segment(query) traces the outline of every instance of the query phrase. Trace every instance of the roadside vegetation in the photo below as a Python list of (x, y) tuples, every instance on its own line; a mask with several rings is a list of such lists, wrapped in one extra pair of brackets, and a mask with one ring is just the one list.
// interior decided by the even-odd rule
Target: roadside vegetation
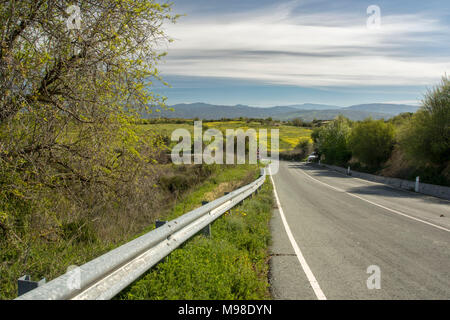
[(414, 180), (416, 176), (420, 176), (422, 182), (450, 186), (450, 77), (444, 76), (441, 83), (427, 93), (423, 99), (421, 108), (415, 113), (401, 114), (387, 121), (367, 119), (360, 122), (353, 122), (341, 116), (321, 127), (316, 128), (312, 134), (316, 151), (321, 155), (322, 161), (331, 164), (343, 166), (350, 165), (353, 169), (393, 177)]
[(138, 125), (143, 115), (166, 108), (165, 98), (153, 93), (154, 85), (164, 82), (159, 73), (158, 66), (171, 39), (165, 33), (166, 25), (176, 22), (180, 16), (173, 13), (171, 5), (154, 0), (133, 1), (115, 0), (82, 3), (82, 20), (78, 29), (69, 29), (67, 23), (69, 16), (66, 12), (72, 1), (11, 1), (0, 4), (0, 38), (0, 243), (0, 299), (16, 298), (17, 279), (28, 273), (35, 281), (44, 277), (49, 280), (64, 273), (70, 265), (80, 265), (152, 229), (155, 219), (170, 219), (200, 205), (202, 200), (211, 200), (252, 180), (257, 170), (255, 166), (172, 165), (168, 156), (170, 142), (162, 128)]
[(302, 137), (297, 145), (293, 146), (295, 147), (290, 150), (280, 152), (279, 156), (281, 160), (294, 161), (304, 161), (311, 153), (314, 150), (313, 145), (313, 140), (309, 137)]
[(19, 233), (16, 239), (2, 238), (0, 242), (0, 299), (11, 299), (17, 297), (17, 279), (24, 274), (30, 274), (35, 281), (44, 277), (50, 280), (66, 272), (69, 265), (80, 265), (153, 229), (155, 220), (171, 220), (193, 209), (202, 205), (202, 201), (210, 201), (254, 180), (259, 171), (256, 165), (222, 166), (211, 165), (207, 166), (178, 166), (170, 165), (160, 173), (164, 182), (148, 190), (148, 199), (139, 203), (135, 203), (129, 211), (120, 211), (112, 210), (103, 212), (101, 216), (94, 218), (80, 214), (73, 222), (63, 223), (60, 228), (47, 230), (38, 226), (36, 230), (25, 233)]
[[(176, 300), (180, 299), (195, 300), (205, 300), (270, 299), (268, 280), (268, 247), (270, 240), (269, 222), (272, 214), (273, 198), (271, 183), (265, 183), (258, 194), (244, 201), (243, 205), (236, 207), (214, 222), (211, 227), (211, 237), (207, 238), (203, 235), (198, 235), (189, 241), (179, 249), (173, 252), (149, 272), (120, 294), (118, 299), (137, 300), (141, 299), (162, 300)], [(198, 192), (198, 198), (202, 197), (204, 193)]]
[(165, 108), (165, 99), (153, 93), (154, 82), (163, 82), (158, 71), (158, 65), (170, 40), (161, 27), (177, 21), (178, 16), (172, 13), (171, 5), (152, 0), (137, 1), (113, 0), (82, 2), (82, 21), (77, 29), (68, 28), (69, 15), (65, 12), (74, 1), (5, 1), (0, 6), (0, 166), (0, 298), (11, 298), (15, 297), (17, 278), (25, 274), (32, 274), (34, 281), (43, 277), (51, 278), (63, 272), (71, 264), (79, 264), (94, 257), (142, 230), (168, 203), (172, 203), (190, 189), (214, 174), (209, 166), (188, 167), (183, 174), (187, 188), (177, 193), (166, 191), (161, 183), (161, 177), (182, 175), (176, 169), (160, 161), (165, 147), (160, 134), (139, 135), (134, 125), (144, 112), (150, 112)]

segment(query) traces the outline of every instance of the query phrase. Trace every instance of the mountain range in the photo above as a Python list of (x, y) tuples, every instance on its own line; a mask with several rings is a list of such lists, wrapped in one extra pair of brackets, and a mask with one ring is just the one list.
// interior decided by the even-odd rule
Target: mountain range
[(169, 107), (174, 110), (164, 110), (146, 115), (149, 118), (179, 118), (190, 119), (197, 118), (207, 120), (218, 120), (224, 118), (237, 118), (241, 117), (254, 118), (266, 118), (270, 117), (279, 120), (291, 120), (295, 118), (300, 118), (306, 121), (311, 121), (315, 119), (324, 120), (329, 120), (334, 119), (337, 115), (342, 115), (352, 120), (362, 120), (368, 117), (375, 119), (388, 119), (403, 112), (416, 112), (420, 106), (397, 104), (379, 104), (381, 103), (354, 105), (347, 107), (319, 104), (310, 104), (310, 103), (294, 105), (267, 107), (255, 107), (244, 105), (227, 106), (202, 103), (193, 103), (189, 104), (179, 104)]

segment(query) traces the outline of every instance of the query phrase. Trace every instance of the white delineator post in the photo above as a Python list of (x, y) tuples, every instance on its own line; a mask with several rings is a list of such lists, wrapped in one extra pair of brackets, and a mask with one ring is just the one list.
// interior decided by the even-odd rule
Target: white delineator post
[(350, 166), (348, 166), (347, 173), (347, 175), (350, 175)]
[(416, 178), (415, 188), (415, 192), (419, 192), (420, 178), (418, 175)]

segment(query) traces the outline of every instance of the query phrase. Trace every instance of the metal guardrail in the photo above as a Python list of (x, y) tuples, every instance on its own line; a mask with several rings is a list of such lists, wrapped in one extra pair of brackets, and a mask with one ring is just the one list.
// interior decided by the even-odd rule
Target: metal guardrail
[(160, 227), (105, 254), (39, 287), (20, 296), (15, 300), (104, 300), (111, 299), (186, 241), (206, 227), (226, 212), (251, 195), (263, 185), (266, 176), (265, 169), (261, 169), (261, 176), (255, 181), (228, 194), (167, 223)]

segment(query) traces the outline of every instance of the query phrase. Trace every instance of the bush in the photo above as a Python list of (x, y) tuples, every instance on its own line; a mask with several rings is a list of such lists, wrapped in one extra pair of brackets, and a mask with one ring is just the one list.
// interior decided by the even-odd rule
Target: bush
[(294, 126), (301, 127), (305, 125), (304, 121), (300, 118), (296, 118), (292, 120), (291, 123)]
[(217, 171), (217, 167), (214, 165), (201, 165), (183, 166), (179, 166), (175, 165), (173, 170), (178, 173), (173, 175), (169, 175), (161, 176), (159, 180), (159, 185), (165, 190), (171, 193), (179, 194), (184, 192), (188, 190), (195, 185), (201, 181), (211, 176), (215, 172)]
[(349, 147), (354, 157), (355, 157), (366, 165), (372, 168), (378, 167), (390, 157), (394, 143), (394, 128), (392, 124), (386, 123), (382, 120), (377, 120), (367, 119), (363, 121), (356, 123), (352, 129), (349, 138)]
[(301, 161), (305, 159), (313, 150), (313, 146), (310, 138), (302, 138), (296, 147), (292, 151), (282, 152), (279, 155), (279, 156), (281, 160), (292, 161)]
[(81, 220), (65, 223), (63, 224), (61, 229), (63, 238), (67, 241), (73, 241), (77, 243), (82, 242), (95, 242), (98, 240), (97, 235), (92, 225), (85, 219), (79, 219)]
[(339, 116), (334, 120), (324, 126), (314, 129), (312, 136), (320, 155), (324, 155), (325, 161), (331, 164), (341, 165), (347, 163), (351, 157), (351, 152), (348, 147), (348, 139), (350, 132), (350, 121), (343, 116)]
[(421, 163), (431, 163), (437, 165), (441, 165), (449, 161), (450, 157), (450, 80), (446, 75), (440, 84), (432, 90), (428, 92), (423, 100), (421, 109), (413, 115), (412, 119), (403, 126), (399, 135), (399, 141), (400, 147), (411, 160)]
[(291, 161), (301, 161), (305, 158), (304, 154), (300, 151), (292, 150), (294, 151), (281, 152), (279, 155), (280, 160)]

